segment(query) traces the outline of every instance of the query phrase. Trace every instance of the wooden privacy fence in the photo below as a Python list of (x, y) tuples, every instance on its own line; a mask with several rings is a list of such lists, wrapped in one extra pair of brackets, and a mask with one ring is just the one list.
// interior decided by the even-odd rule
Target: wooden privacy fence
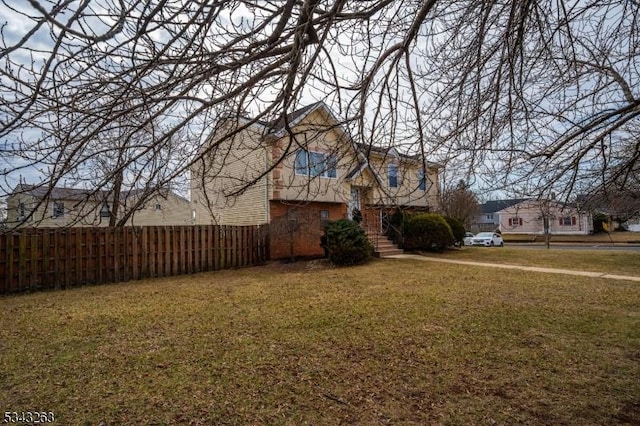
[(27, 228), (0, 234), (0, 289), (3, 294), (19, 291), (43, 289), (64, 288), (85, 284), (96, 284), (193, 273), (254, 265), (268, 261), (268, 229), (267, 225), (255, 226), (228, 226), (206, 225), (202, 226), (168, 226), (89, 228)]

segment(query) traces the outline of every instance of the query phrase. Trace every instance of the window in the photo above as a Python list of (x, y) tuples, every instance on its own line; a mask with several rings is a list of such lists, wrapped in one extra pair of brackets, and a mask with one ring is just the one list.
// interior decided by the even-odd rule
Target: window
[(521, 218), (515, 217), (513, 218), (509, 218), (508, 222), (509, 224), (509, 226), (522, 226), (523, 224), (523, 219)]
[(156, 204), (155, 206), (155, 210), (157, 211), (161, 211), (162, 209), (162, 205), (160, 204)]
[(337, 176), (337, 169), (336, 171), (337, 162), (336, 158), (332, 155), (320, 152), (309, 151), (302, 149), (297, 151), (295, 159), (295, 175), (306, 175), (314, 177), (321, 176), (319, 177), (336, 178)]
[(25, 204), (24, 202), (20, 202), (18, 208), (18, 220), (22, 220), (25, 218), (26, 214), (26, 209)]
[(107, 203), (104, 203), (101, 208), (100, 213), (100, 217), (105, 218), (111, 217), (110, 216), (110, 211), (109, 207)]
[(576, 223), (577, 221), (575, 216), (570, 217), (568, 216), (564, 217), (561, 217), (559, 220), (559, 225), (562, 226), (571, 226), (576, 225)]
[(388, 164), (388, 183), (389, 187), (393, 188), (397, 188), (398, 186), (398, 169), (397, 165), (390, 164), (389, 166)]
[(54, 202), (53, 205), (53, 212), (52, 217), (56, 218), (59, 217), (64, 217), (64, 203), (60, 202)]
[(320, 210), (320, 219), (322, 223), (329, 221), (329, 211), (327, 210)]
[(486, 217), (487, 220), (492, 220), (494, 219), (494, 215), (492, 214), (487, 214)]
[(424, 170), (420, 170), (418, 173), (418, 189), (422, 191), (426, 191), (426, 179)]
[(308, 175), (309, 171), (308, 162), (308, 152), (301, 149), (297, 151), (295, 159), (295, 175)]

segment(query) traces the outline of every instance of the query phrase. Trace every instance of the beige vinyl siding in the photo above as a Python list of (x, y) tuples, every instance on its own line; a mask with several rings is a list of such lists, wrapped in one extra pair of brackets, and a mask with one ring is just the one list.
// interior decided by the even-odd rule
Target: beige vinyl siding
[[(158, 196), (151, 197), (145, 202), (143, 207), (135, 211), (132, 217), (128, 219), (126, 225), (137, 226), (154, 226), (187, 225), (193, 224), (192, 215), (192, 204), (186, 199), (170, 193), (166, 197)], [(158, 210), (157, 206), (161, 207)]]
[[(437, 209), (438, 203), (438, 173), (436, 168), (427, 168), (427, 174), (426, 191), (419, 189), (419, 173), (421, 166), (418, 162), (408, 161), (401, 158), (395, 158), (391, 156), (385, 158), (373, 156), (369, 161), (372, 169), (376, 172), (380, 179), (380, 186), (376, 186), (372, 195), (372, 203), (379, 205), (387, 205), (391, 206), (396, 205), (416, 207), (429, 207), (432, 209)], [(397, 167), (397, 187), (389, 187), (389, 166), (391, 163)]]
[[(109, 217), (100, 217), (100, 211), (103, 205), (95, 201), (83, 201), (64, 199), (52, 200), (37, 207), (37, 201), (34, 197), (25, 194), (9, 197), (8, 227), (18, 223), (19, 203), (24, 202), (26, 211), (35, 210), (32, 218), (20, 226), (25, 227), (86, 227), (93, 226), (104, 227), (109, 225)], [(143, 226), (158, 225), (182, 225), (191, 224), (191, 205), (189, 201), (170, 192), (166, 197), (156, 196), (149, 199), (142, 208), (138, 209), (125, 225)], [(62, 203), (64, 207), (64, 214), (56, 217), (53, 216), (55, 202)], [(135, 200), (128, 199), (120, 207), (121, 211), (120, 218), (127, 210), (127, 205), (132, 206)], [(156, 203), (162, 205), (162, 210), (155, 210)]]
[[(58, 227), (81, 226), (108, 226), (108, 218), (101, 218), (99, 214), (101, 205), (95, 201), (89, 200), (81, 201), (64, 199), (50, 200), (46, 203), (41, 203), (38, 206), (38, 200), (32, 196), (25, 194), (20, 194), (15, 196), (10, 196), (8, 202), (8, 209), (7, 222), (8, 226), (13, 226), (18, 223), (19, 205), (21, 202), (25, 204), (25, 216), (28, 216), (31, 211), (35, 210), (30, 219), (19, 226), (26, 227), (34, 226), (39, 227)], [(64, 206), (64, 213), (60, 216), (53, 217), (54, 207), (54, 203), (62, 203)]]
[(260, 175), (265, 173), (269, 149), (262, 141), (260, 133), (257, 129), (247, 128), (219, 145), (216, 149), (205, 155), (203, 162), (199, 162), (192, 170), (191, 191), (193, 207), (196, 212), (195, 224), (250, 225), (268, 223), (268, 214), (267, 195), (268, 181), (267, 177), (259, 178), (256, 183), (237, 195), (231, 195), (247, 183), (256, 180)]
[[(588, 234), (592, 229), (591, 216), (580, 212), (575, 209), (556, 202), (541, 202), (534, 200), (527, 200), (497, 212), (499, 216), (499, 224), (501, 231), (506, 234), (513, 233), (536, 234), (544, 234), (544, 222), (543, 217), (548, 215), (549, 221), (549, 230), (551, 234)], [(560, 225), (560, 219), (565, 217), (569, 218), (570, 225)]]
[[(282, 162), (281, 178), (283, 187), (279, 192), (279, 197), (274, 197), (273, 190), (270, 194), (271, 198), (286, 200), (346, 203), (350, 196), (350, 184), (345, 179), (350, 170), (356, 167), (357, 159), (353, 147), (348, 139), (336, 128), (331, 126), (335, 125), (322, 109), (318, 109), (308, 116), (294, 128), (295, 140), (293, 147), (301, 146), (312, 152), (332, 156), (337, 160), (336, 169), (336, 177), (310, 176), (295, 173), (295, 163), (297, 148), (293, 148)], [(285, 148), (288, 144), (288, 135), (275, 142), (275, 146)]]

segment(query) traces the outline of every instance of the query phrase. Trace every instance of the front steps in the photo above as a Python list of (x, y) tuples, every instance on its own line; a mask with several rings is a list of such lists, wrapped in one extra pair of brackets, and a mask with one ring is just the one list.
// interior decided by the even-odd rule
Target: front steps
[(374, 255), (379, 258), (383, 258), (404, 253), (404, 250), (398, 248), (396, 244), (395, 244), (384, 235), (376, 233), (367, 232), (367, 237), (374, 247), (375, 253)]

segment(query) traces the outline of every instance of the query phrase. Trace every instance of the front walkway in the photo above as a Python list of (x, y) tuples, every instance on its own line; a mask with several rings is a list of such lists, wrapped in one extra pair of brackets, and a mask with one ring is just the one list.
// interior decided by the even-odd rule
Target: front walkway
[(495, 264), (479, 262), (444, 259), (422, 256), (414, 254), (402, 254), (387, 257), (387, 259), (410, 259), (437, 262), (472, 266), (489, 267), (503, 269), (511, 269), (535, 272), (560, 274), (598, 278), (602, 278), (618, 280), (626, 280), (640, 282), (640, 276), (617, 275), (607, 273), (582, 271), (562, 269), (526, 266), (499, 264)]

